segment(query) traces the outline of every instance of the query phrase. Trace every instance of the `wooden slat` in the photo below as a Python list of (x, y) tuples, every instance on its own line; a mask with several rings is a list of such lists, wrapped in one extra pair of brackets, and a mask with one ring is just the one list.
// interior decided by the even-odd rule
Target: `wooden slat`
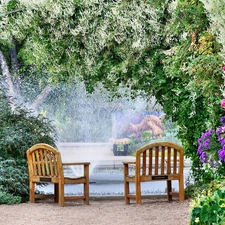
[(46, 174), (47, 176), (51, 176), (49, 168), (49, 164), (51, 160), (50, 159), (49, 151), (48, 153), (47, 150), (44, 150), (45, 164), (45, 168)]
[(81, 200), (85, 199), (85, 196), (65, 196), (64, 199), (68, 201), (69, 200)]
[(177, 150), (174, 149), (173, 163), (173, 173), (175, 173), (176, 175), (177, 171)]
[(34, 194), (35, 198), (40, 199), (42, 199), (45, 198), (43, 199), (48, 198), (52, 198), (56, 195), (52, 194), (35, 194), (35, 196)]
[(166, 172), (164, 171), (165, 169), (164, 165), (165, 163), (165, 148), (166, 147), (162, 146), (161, 153), (161, 175), (162, 175)]
[(53, 157), (53, 164), (54, 172), (54, 176), (58, 176), (59, 174), (58, 168), (57, 165), (58, 159), (57, 161), (57, 156), (55, 155), (51, 156)]
[(44, 176), (46, 175), (45, 171), (45, 167), (44, 163), (45, 165), (44, 160), (44, 155), (43, 151), (45, 150), (41, 149), (39, 150), (40, 152), (39, 153), (41, 168), (41, 175)]
[(35, 157), (37, 162), (37, 175), (42, 175), (41, 172), (41, 167), (39, 157), (39, 151), (37, 150), (33, 153), (35, 153)]
[(158, 171), (159, 167), (158, 165), (159, 157), (159, 147), (157, 147), (159, 146), (155, 147), (155, 173), (153, 174), (158, 175)]
[(152, 171), (153, 167), (152, 162), (152, 149), (149, 149), (149, 173), (147, 174), (152, 175)]
[(128, 196), (127, 194), (128, 198), (132, 198), (135, 199), (136, 197), (136, 195), (128, 194)]
[(146, 175), (146, 167), (147, 169), (146, 164), (146, 155), (147, 157), (146, 152), (147, 151), (143, 152), (142, 157), (142, 175)]
[(53, 163), (54, 159), (54, 154), (53, 156), (51, 152), (49, 152), (49, 158), (50, 156), (49, 164), (50, 170), (50, 174), (53, 178), (55, 175)]
[[(90, 165), (90, 162), (63, 162), (62, 165), (64, 166), (68, 166), (83, 165)], [(133, 164), (136, 162), (123, 162), (126, 163), (131, 164), (129, 163)]]
[(167, 152), (167, 174), (170, 174), (171, 172), (171, 149), (172, 148), (168, 147)]
[(35, 159), (35, 155), (33, 152), (32, 154), (27, 157), (29, 157), (28, 162), (29, 160), (32, 165), (33, 171), (32, 171), (34, 175), (37, 175), (37, 171), (38, 169), (37, 164)]
[(175, 196), (179, 196), (179, 193), (177, 192), (169, 192), (169, 194)]

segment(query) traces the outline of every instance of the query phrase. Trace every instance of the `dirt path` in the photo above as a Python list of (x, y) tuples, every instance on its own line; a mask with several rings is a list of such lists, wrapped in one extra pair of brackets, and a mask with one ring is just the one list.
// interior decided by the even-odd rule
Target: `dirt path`
[(170, 203), (163, 199), (144, 199), (143, 204), (139, 205), (133, 204), (125, 205), (124, 201), (118, 200), (91, 200), (89, 205), (85, 205), (81, 202), (74, 201), (72, 202), (66, 202), (65, 207), (59, 207), (56, 203), (50, 202), (41, 202), (33, 204), (27, 203), (16, 205), (0, 205), (0, 224), (9, 225), (38, 225), (36, 224), (45, 225), (129, 225), (188, 225), (190, 219), (189, 212), (189, 201), (185, 200), (182, 204), (178, 201), (173, 201)]

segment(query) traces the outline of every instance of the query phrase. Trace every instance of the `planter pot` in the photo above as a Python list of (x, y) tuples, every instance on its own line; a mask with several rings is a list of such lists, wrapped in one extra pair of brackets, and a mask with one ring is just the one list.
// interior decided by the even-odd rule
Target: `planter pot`
[[(113, 150), (114, 156), (127, 156), (128, 154), (128, 144), (126, 144), (122, 145), (122, 149), (120, 144), (119, 146), (117, 145), (118, 144), (113, 144)], [(117, 147), (121, 147), (119, 148)]]

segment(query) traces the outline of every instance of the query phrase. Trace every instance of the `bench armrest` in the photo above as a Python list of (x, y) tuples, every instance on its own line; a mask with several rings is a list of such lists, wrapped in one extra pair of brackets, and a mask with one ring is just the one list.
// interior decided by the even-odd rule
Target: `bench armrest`
[(136, 162), (121, 162), (125, 165), (134, 164), (135, 166)]
[(73, 166), (80, 165), (89, 166), (90, 164), (90, 162), (66, 162), (61, 164), (63, 165), (61, 166)]

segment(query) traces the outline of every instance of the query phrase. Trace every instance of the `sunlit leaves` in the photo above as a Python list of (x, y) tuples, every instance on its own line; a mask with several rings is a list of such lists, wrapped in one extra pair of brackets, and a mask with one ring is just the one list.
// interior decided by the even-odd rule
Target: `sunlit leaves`
[[(9, 20), (7, 26), (7, 34), (13, 34), (18, 40), (23, 41), (23, 45), (21, 57), (28, 64), (32, 64), (39, 68), (43, 69), (51, 75), (51, 80), (55, 82), (66, 80), (75, 76), (83, 79), (90, 88), (101, 80), (107, 86), (112, 88), (123, 82), (137, 87), (139, 73), (143, 76), (148, 76), (152, 69), (152, 62), (143, 55), (147, 49), (151, 50), (159, 45), (161, 40), (161, 29), (160, 20), (161, 8), (155, 9), (152, 4), (147, 4), (145, 0), (127, 2), (125, 1), (108, 1), (98, 0), (92, 1), (88, 0), (84, 1), (30, 1), (21, 0), (19, 7), (23, 8), (23, 12), (18, 14), (13, 15), (13, 21)], [(134, 62), (137, 66), (133, 67)]]
[(204, 4), (205, 9), (208, 11), (210, 20), (211, 20), (211, 28), (216, 34), (217, 40), (221, 43), (223, 48), (222, 51), (223, 57), (225, 57), (225, 17), (224, 18), (225, 12), (225, 7), (224, 0), (201, 0)]

